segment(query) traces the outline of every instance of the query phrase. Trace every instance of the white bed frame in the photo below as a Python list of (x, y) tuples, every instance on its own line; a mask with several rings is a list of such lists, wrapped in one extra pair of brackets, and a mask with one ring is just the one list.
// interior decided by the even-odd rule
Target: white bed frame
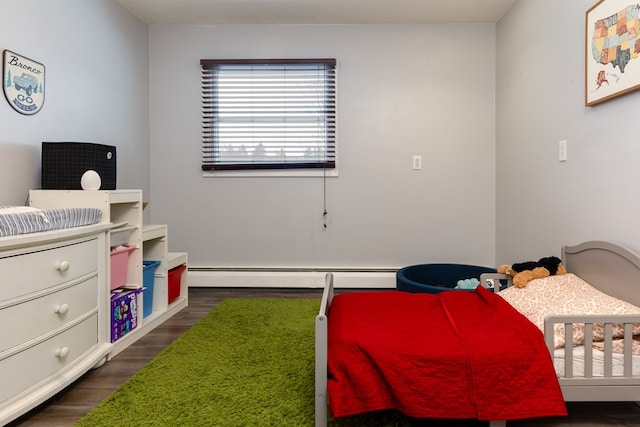
[[(640, 376), (633, 376), (631, 370), (631, 324), (640, 322), (640, 315), (584, 316), (548, 316), (545, 320), (545, 340), (551, 354), (554, 352), (553, 333), (554, 323), (564, 323), (567, 336), (565, 350), (565, 375), (559, 379), (565, 401), (631, 401), (640, 402)], [(640, 306), (640, 255), (618, 245), (601, 241), (592, 241), (573, 246), (562, 246), (562, 261), (568, 271), (575, 274), (596, 288), (612, 296)], [(318, 315), (315, 324), (315, 427), (323, 427), (327, 425), (327, 328), (329, 310), (334, 294), (332, 273), (327, 273), (325, 281), (325, 286)], [(585, 373), (584, 377), (573, 377), (572, 328), (573, 323), (582, 323), (586, 324)], [(612, 324), (625, 324), (625, 335), (624, 374), (620, 376), (612, 376), (612, 353), (611, 348)], [(593, 376), (590, 366), (593, 355), (592, 342), (592, 327), (593, 323), (605, 323), (604, 376)], [(489, 422), (491, 427), (506, 426), (506, 421), (497, 420)], [(491, 274), (491, 278), (507, 278), (504, 276)]]

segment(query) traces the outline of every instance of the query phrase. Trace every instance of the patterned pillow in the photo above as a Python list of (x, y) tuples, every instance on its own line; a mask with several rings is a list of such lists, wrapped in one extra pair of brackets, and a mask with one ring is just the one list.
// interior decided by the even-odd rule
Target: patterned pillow
[[(511, 287), (499, 293), (502, 297), (543, 331), (545, 317), (549, 315), (583, 315), (598, 314), (602, 315), (619, 314), (640, 314), (640, 308), (629, 303), (601, 292), (577, 276), (571, 273), (563, 275), (551, 276), (530, 281), (526, 288), (520, 288)], [(585, 324), (573, 324), (573, 345), (583, 345), (585, 340)], [(565, 341), (564, 324), (556, 324), (554, 328), (554, 343), (556, 348), (564, 346)], [(593, 341), (604, 341), (604, 326), (600, 324), (593, 324)], [(613, 325), (613, 338), (621, 338), (624, 334), (623, 325)], [(640, 335), (640, 323), (633, 325), (633, 335)]]

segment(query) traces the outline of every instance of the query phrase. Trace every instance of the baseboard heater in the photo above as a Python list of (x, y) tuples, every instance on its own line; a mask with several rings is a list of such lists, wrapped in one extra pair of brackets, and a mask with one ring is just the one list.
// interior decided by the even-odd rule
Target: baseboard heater
[(246, 287), (269, 288), (323, 288), (326, 273), (331, 271), (334, 275), (334, 287), (339, 288), (395, 288), (396, 284), (395, 279), (397, 268), (332, 268), (328, 267), (318, 268), (268, 268), (220, 267), (199, 267), (189, 266), (188, 271), (189, 287)]

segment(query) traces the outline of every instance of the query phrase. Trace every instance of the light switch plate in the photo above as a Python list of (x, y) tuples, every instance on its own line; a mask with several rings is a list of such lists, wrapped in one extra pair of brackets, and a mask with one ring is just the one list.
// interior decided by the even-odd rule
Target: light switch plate
[(560, 162), (566, 162), (567, 160), (567, 140), (560, 140), (558, 145), (559, 151), (558, 153)]

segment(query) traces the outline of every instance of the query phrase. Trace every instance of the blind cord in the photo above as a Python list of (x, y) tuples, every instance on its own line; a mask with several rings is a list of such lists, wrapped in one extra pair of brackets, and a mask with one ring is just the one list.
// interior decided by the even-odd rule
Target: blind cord
[(323, 167), (323, 209), (324, 207), (323, 214), (323, 229), (326, 230), (327, 228), (327, 218), (328, 214), (327, 209), (327, 182), (326, 167), (327, 166)]

